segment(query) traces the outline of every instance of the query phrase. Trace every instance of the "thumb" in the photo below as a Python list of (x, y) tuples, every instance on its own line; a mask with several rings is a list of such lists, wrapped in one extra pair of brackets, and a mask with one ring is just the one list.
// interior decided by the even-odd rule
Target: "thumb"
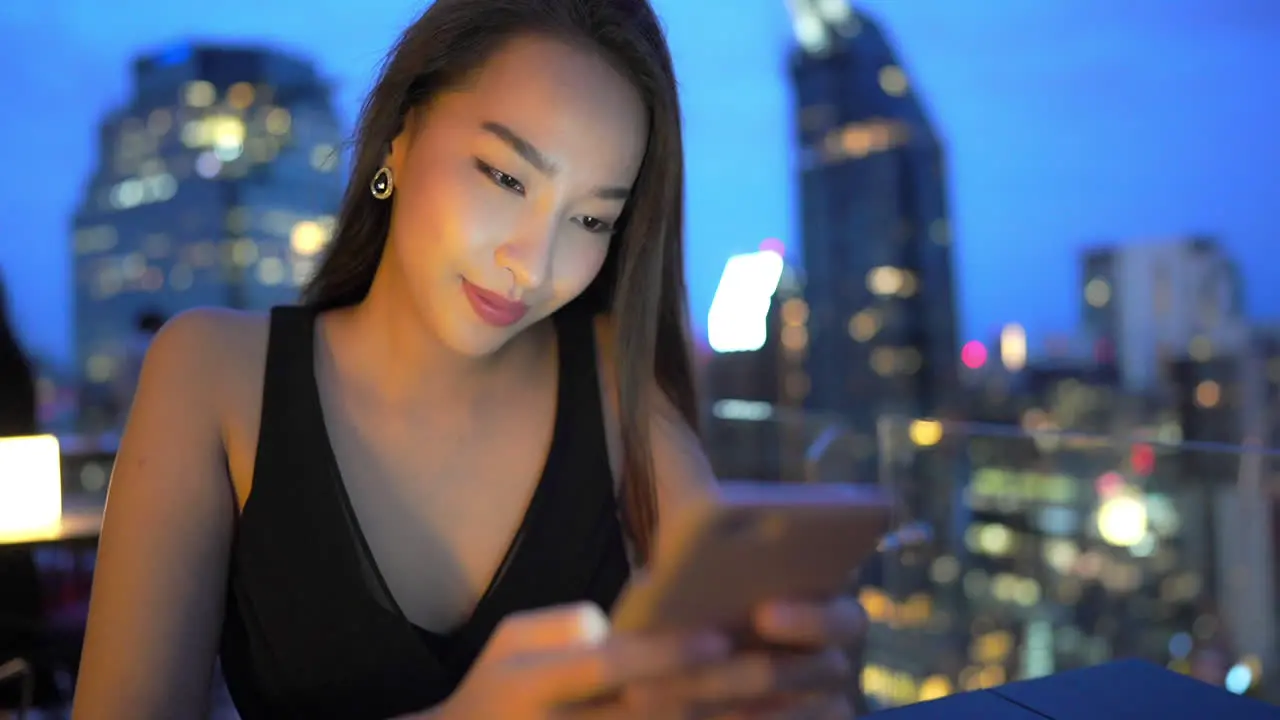
[(604, 642), (610, 634), (610, 624), (608, 618), (598, 606), (590, 601), (514, 613), (508, 616), (499, 624), (484, 654), (506, 658), (514, 655), (578, 647), (595, 647)]

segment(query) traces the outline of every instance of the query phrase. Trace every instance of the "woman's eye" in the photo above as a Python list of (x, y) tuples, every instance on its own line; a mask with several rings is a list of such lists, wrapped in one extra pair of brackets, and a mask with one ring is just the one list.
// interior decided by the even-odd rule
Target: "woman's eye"
[(590, 216), (582, 216), (574, 220), (582, 227), (589, 232), (597, 234), (605, 234), (612, 233), (614, 230), (612, 223)]
[(493, 182), (499, 186), (523, 196), (525, 193), (525, 189), (522, 183), (516, 178), (508, 174), (481, 161), (477, 160), (476, 165), (478, 170), (489, 177)]

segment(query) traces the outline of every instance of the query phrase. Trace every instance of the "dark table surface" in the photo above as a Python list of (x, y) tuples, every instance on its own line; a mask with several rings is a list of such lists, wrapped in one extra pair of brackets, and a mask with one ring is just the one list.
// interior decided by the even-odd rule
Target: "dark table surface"
[(1084, 669), (1064, 672), (1049, 677), (1014, 683), (878, 713), (872, 717), (890, 720), (1129, 720), (1148, 718), (1163, 720), (1280, 720), (1280, 709), (1173, 672), (1144, 661), (1124, 660)]

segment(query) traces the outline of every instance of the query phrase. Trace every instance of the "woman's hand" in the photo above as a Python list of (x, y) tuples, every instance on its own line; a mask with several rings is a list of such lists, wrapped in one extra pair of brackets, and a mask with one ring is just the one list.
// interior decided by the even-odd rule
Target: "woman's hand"
[(641, 717), (687, 718), (700, 717), (853, 719), (858, 682), (850, 657), (864, 642), (868, 622), (862, 608), (851, 598), (840, 598), (828, 603), (773, 603), (760, 608), (753, 619), (754, 633), (761, 642), (760, 649), (741, 652), (723, 663), (696, 668), (679, 677), (664, 677), (633, 684), (624, 696), (628, 708)]
[(678, 677), (708, 665), (725, 661), (732, 651), (728, 641), (718, 634), (609, 637), (607, 618), (595, 605), (580, 604), (514, 614), (503, 620), (455, 694), (424, 717), (428, 720), (486, 720), (493, 717), (508, 720), (573, 720), (642, 717), (617, 700), (624, 688), (659, 678)]
[(836, 654), (846, 661), (850, 674), (840, 686), (816, 689), (833, 714), (820, 717), (852, 718), (857, 714), (855, 710), (862, 705), (860, 688), (861, 652), (864, 646), (869, 623), (865, 611), (854, 597), (843, 596), (827, 603), (778, 602), (761, 607), (754, 619), (754, 631), (764, 642), (780, 647), (823, 654)]

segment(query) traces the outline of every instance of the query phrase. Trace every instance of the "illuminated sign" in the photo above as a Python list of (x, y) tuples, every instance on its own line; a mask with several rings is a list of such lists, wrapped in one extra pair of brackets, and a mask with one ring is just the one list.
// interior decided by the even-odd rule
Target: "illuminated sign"
[(755, 351), (764, 346), (768, 335), (767, 320), (772, 298), (777, 289), (784, 270), (784, 260), (778, 253), (766, 250), (757, 252), (732, 256), (728, 260), (712, 302), (708, 317), (708, 341), (711, 348), (718, 353)]

